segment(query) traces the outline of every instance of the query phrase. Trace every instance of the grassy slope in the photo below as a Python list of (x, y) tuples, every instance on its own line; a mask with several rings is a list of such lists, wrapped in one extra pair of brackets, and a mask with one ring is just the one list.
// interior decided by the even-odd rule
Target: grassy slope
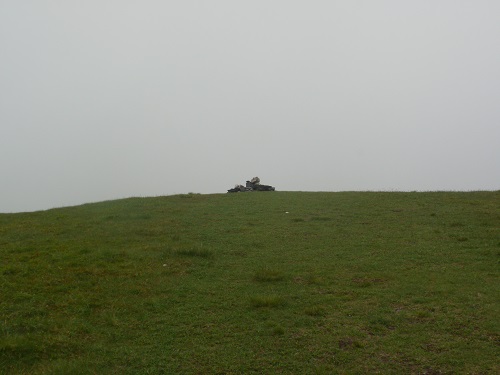
[(37, 374), (54, 373), (298, 373), (499, 373), (499, 317), (500, 192), (442, 193), (319, 193), (275, 192), (135, 198), (32, 213), (0, 214), (0, 372)]

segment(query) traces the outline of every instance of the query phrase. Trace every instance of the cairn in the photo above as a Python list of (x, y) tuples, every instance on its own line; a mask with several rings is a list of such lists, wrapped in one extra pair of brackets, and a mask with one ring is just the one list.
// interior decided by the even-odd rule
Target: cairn
[(255, 177), (248, 181), (247, 180), (245, 186), (237, 184), (234, 188), (227, 190), (228, 193), (241, 192), (262, 191), (275, 191), (275, 187), (268, 185), (264, 185), (260, 184), (260, 179), (259, 177)]

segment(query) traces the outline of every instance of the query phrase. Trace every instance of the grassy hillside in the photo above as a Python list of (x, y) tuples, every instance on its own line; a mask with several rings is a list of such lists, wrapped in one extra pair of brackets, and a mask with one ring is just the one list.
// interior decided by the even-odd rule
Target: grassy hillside
[(435, 374), (458, 373), (500, 373), (499, 318), (500, 192), (441, 193), (342, 193), (258, 192), (211, 195), (192, 194), (154, 198), (135, 198), (32, 213), (0, 214), (0, 372), (16, 374), (257, 374), (406, 373)]

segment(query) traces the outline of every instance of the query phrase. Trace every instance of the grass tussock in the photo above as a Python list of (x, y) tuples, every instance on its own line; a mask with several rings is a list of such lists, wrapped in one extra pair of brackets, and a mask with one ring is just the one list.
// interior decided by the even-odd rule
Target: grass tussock
[(281, 307), (285, 305), (285, 300), (283, 297), (276, 295), (259, 295), (257, 296), (252, 296), (250, 299), (250, 303), (253, 308), (274, 308)]
[(178, 249), (177, 254), (182, 257), (189, 257), (208, 258), (213, 258), (214, 256), (214, 252), (208, 249), (198, 248), (191, 248), (189, 249), (185, 249), (179, 250)]
[(262, 282), (273, 282), (282, 281), (284, 278), (284, 274), (280, 271), (273, 269), (266, 268), (259, 270), (255, 273), (253, 278), (255, 281)]
[(327, 315), (327, 308), (324, 306), (320, 305), (316, 305), (314, 306), (306, 307), (305, 310), (305, 314), (307, 315), (316, 317), (325, 316)]

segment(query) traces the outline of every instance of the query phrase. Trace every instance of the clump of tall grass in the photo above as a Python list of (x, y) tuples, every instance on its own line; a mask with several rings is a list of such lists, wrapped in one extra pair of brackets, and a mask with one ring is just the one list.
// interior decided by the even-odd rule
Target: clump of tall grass
[(284, 279), (284, 275), (279, 271), (273, 269), (265, 268), (260, 270), (256, 271), (253, 277), (254, 280), (260, 282), (273, 282), (280, 281)]
[(319, 305), (313, 305), (315, 306), (310, 306), (308, 307), (304, 310), (305, 314), (311, 316), (316, 317), (325, 316), (327, 312), (327, 310), (325, 306)]
[(276, 295), (260, 295), (258, 296), (252, 296), (250, 299), (250, 303), (252, 307), (257, 308), (273, 308), (280, 307), (284, 305), (285, 305), (285, 301), (283, 297)]
[(214, 255), (212, 251), (208, 249), (200, 247), (192, 247), (194, 248), (182, 249), (177, 251), (178, 256), (191, 257), (208, 258), (212, 258)]

